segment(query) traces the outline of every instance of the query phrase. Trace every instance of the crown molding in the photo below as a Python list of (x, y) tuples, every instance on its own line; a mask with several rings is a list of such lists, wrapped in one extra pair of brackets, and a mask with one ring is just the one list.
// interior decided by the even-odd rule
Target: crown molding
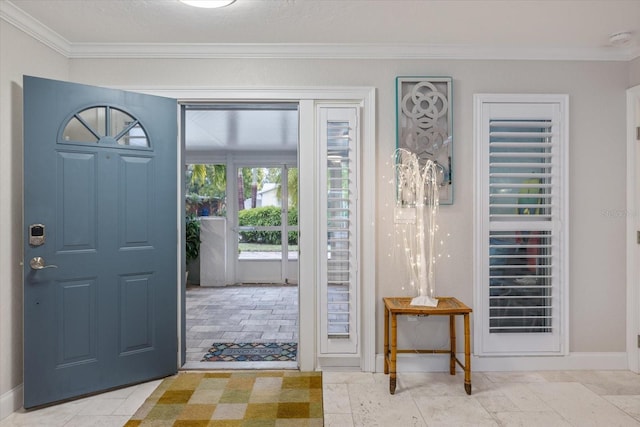
[(264, 43), (248, 44), (244, 43), (176, 44), (157, 44), (153, 43), (137, 44), (102, 44), (78, 43), (71, 46), (70, 58), (184, 58), (237, 59), (245, 58), (254, 59), (391, 59), (395, 60), (412, 59), (418, 60), (433, 59), (490, 60), (575, 60), (598, 61), (630, 61), (640, 56), (640, 47), (623, 49), (610, 47), (565, 49), (561, 48), (528, 48), (452, 45), (396, 44), (328, 44)]
[(188, 44), (166, 43), (72, 43), (39, 21), (30, 16), (7, 0), (0, 2), (0, 18), (11, 24), (57, 52), (71, 59), (109, 59), (122, 58), (195, 59), (199, 58), (220, 59), (384, 59), (402, 60), (413, 59), (418, 60), (435, 59), (488, 60), (574, 60), (597, 61), (630, 61), (640, 56), (640, 46), (584, 48), (537, 48), (455, 45), (395, 44), (366, 43), (358, 44), (262, 43), (208, 43)]
[(67, 40), (54, 31), (19, 8), (15, 6), (12, 2), (2, 0), (0, 3), (0, 19), (4, 20), (43, 44), (55, 51), (69, 58), (71, 56), (72, 44)]

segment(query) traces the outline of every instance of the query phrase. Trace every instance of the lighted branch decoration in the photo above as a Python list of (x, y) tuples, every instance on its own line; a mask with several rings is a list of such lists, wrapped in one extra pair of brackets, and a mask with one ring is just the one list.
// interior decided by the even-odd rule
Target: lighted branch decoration
[(395, 213), (396, 231), (400, 236), (404, 250), (404, 256), (410, 276), (410, 285), (417, 290), (417, 296), (412, 300), (411, 305), (424, 306), (437, 306), (437, 300), (435, 296), (435, 240), (437, 228), (436, 222), (439, 206), (439, 187), (437, 179), (441, 170), (438, 164), (431, 160), (420, 160), (417, 155), (402, 148), (395, 151), (395, 167), (397, 199)]

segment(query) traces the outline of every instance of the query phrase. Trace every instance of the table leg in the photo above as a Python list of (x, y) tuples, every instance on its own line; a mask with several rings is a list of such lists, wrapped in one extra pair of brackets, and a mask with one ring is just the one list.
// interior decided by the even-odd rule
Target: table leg
[(384, 314), (384, 369), (384, 373), (387, 374), (389, 373), (389, 360), (388, 362), (389, 354), (389, 310), (385, 303)]
[(456, 364), (456, 343), (455, 320), (455, 315), (450, 315), (449, 323), (450, 335), (450, 374), (455, 376)]
[(390, 361), (390, 394), (394, 394), (396, 387), (396, 368), (397, 346), (397, 315), (392, 312), (391, 315), (391, 338)]
[(465, 373), (465, 390), (468, 395), (470, 395), (472, 390), (471, 381), (471, 368), (470, 345), (470, 334), (469, 315), (467, 312), (464, 316), (465, 354), (465, 365), (464, 369)]

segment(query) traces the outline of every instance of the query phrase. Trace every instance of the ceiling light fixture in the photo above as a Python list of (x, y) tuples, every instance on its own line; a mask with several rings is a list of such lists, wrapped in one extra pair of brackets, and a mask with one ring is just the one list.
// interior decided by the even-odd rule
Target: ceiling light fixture
[(227, 6), (235, 2), (237, 0), (178, 0), (187, 5), (202, 8), (218, 8), (222, 7)]

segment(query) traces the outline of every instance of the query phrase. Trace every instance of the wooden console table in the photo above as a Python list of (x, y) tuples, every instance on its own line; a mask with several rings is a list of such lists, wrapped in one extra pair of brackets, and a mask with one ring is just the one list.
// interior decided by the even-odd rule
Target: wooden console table
[[(469, 315), (473, 310), (453, 297), (438, 297), (438, 307), (416, 306), (410, 306), (412, 298), (408, 297), (387, 297), (383, 299), (385, 307), (384, 336), (384, 374), (390, 374), (390, 393), (394, 395), (396, 387), (396, 362), (398, 353), (424, 353), (435, 354), (439, 353), (450, 354), (450, 374), (455, 376), (455, 366), (457, 362), (464, 370), (464, 386), (467, 394), (471, 394), (470, 332)], [(397, 349), (397, 315), (420, 315), (424, 316), (435, 315), (449, 315), (450, 350), (405, 350)], [(465, 361), (464, 366), (456, 356), (455, 315), (462, 315), (464, 319), (464, 325)]]

